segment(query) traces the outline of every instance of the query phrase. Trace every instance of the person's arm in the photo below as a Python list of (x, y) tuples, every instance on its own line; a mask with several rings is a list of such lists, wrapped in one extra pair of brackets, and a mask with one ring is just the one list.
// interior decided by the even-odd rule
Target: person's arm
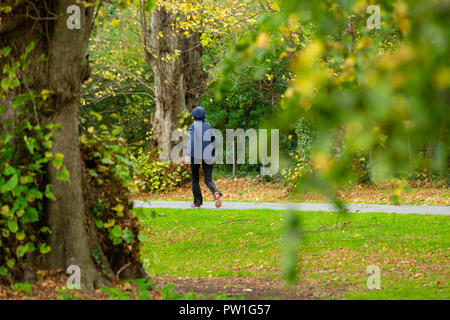
[(190, 163), (191, 153), (191, 143), (193, 132), (193, 125), (191, 125), (188, 130), (189, 136), (188, 142), (186, 148), (185, 157), (185, 161), (186, 163)]

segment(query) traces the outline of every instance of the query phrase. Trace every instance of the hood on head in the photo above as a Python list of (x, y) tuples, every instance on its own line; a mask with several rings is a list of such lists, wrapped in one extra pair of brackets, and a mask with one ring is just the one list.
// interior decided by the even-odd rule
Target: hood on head
[(205, 118), (206, 113), (204, 109), (200, 106), (198, 106), (193, 109), (192, 114), (194, 118), (194, 120), (204, 120)]

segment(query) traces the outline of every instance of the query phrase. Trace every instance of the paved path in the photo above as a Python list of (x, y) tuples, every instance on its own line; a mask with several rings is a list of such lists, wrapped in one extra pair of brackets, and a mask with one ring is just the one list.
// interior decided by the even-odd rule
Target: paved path
[[(400, 205), (368, 204), (346, 204), (347, 207), (350, 212), (381, 212), (390, 213), (413, 214), (450, 215), (450, 206), (411, 205)], [(336, 211), (333, 205), (328, 203), (297, 203), (275, 202), (223, 202), (222, 207), (218, 210), (228, 209), (237, 210), (260, 209), (267, 209), (282, 210), (291, 209), (301, 211), (320, 211), (331, 212)], [(189, 209), (192, 202), (188, 201), (150, 201), (146, 202), (142, 201), (134, 201), (134, 207), (151, 208), (164, 208), (185, 209)], [(216, 209), (213, 202), (204, 202), (202, 208), (207, 209)]]

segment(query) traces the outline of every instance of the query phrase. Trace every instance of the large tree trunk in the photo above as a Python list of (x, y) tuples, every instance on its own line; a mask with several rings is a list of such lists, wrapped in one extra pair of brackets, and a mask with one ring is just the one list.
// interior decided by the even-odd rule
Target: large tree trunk
[[(78, 130), (81, 84), (85, 78), (88, 65), (86, 58), (86, 52), (92, 25), (94, 6), (85, 7), (79, 3), (81, 11), (81, 29), (70, 30), (66, 24), (68, 16), (66, 9), (74, 4), (74, 0), (49, 0), (36, 2), (11, 0), (5, 2), (12, 7), (12, 12), (1, 16), (0, 33), (0, 48), (7, 46), (13, 48), (7, 59), (0, 60), (0, 71), (6, 63), (18, 60), (28, 44), (33, 40), (36, 44), (35, 49), (31, 52), (29, 58), (32, 62), (21, 78), (31, 76), (34, 80), (28, 88), (20, 87), (14, 91), (13, 96), (7, 97), (3, 103), (8, 106), (15, 95), (30, 89), (38, 93), (43, 89), (52, 90), (52, 94), (47, 101), (47, 108), (51, 110), (44, 116), (40, 116), (40, 121), (47, 123), (60, 123), (62, 128), (54, 135), (52, 152), (64, 154), (64, 163), (70, 174), (70, 182), (57, 180), (55, 167), (50, 164), (47, 169), (46, 181), (52, 185), (52, 191), (57, 200), (48, 202), (45, 213), (52, 233), (49, 240), (51, 249), (45, 267), (51, 270), (64, 269), (73, 264), (81, 268), (81, 289), (90, 291), (108, 282), (95, 265), (91, 253), (93, 249), (98, 249), (98, 242), (91, 240), (97, 238), (95, 225), (90, 221), (83, 193), (83, 179), (84, 169), (78, 143), (79, 137)], [(4, 121), (14, 117), (13, 110), (8, 110), (0, 120)], [(44, 63), (36, 63), (42, 53), (49, 59)], [(94, 0), (87, 0), (92, 4)], [(102, 263), (108, 264), (108, 260)]]
[[(82, 166), (80, 152), (78, 146), (78, 127), (81, 85), (84, 72), (87, 67), (86, 54), (93, 17), (93, 6), (87, 8), (81, 7), (81, 29), (70, 30), (66, 25), (66, 18), (55, 20), (54, 29), (50, 36), (49, 61), (48, 65), (49, 69), (48, 89), (55, 91), (48, 105), (56, 105), (55, 111), (47, 120), (52, 123), (61, 123), (60, 134), (55, 136), (53, 143), (53, 153), (64, 153), (65, 164), (70, 174), (70, 182), (63, 181), (56, 179), (56, 169), (50, 165), (48, 172), (48, 180), (52, 185), (52, 190), (57, 200), (50, 202), (48, 207), (49, 225), (52, 232), (50, 239), (51, 252), (49, 258), (49, 265), (51, 269), (65, 268), (70, 265), (80, 266), (82, 286), (87, 290), (92, 290), (97, 281), (99, 274), (93, 263), (88, 242), (87, 221), (82, 189)], [(65, 13), (68, 7), (74, 3), (70, 0), (61, 0), (56, 2), (54, 12), (59, 13), (66, 17)]]
[(147, 20), (146, 13), (142, 11), (141, 16), (142, 35), (145, 51), (145, 57), (153, 72), (155, 89), (156, 107), (153, 123), (157, 146), (161, 148), (160, 160), (169, 160), (172, 146), (171, 133), (180, 126), (179, 122), (180, 116), (191, 111), (198, 104), (205, 89), (206, 75), (202, 67), (202, 49), (199, 33), (189, 31), (189, 36), (185, 35), (183, 30), (173, 28), (177, 18), (186, 19), (181, 13), (168, 12), (164, 7), (157, 6), (150, 15), (150, 26), (147, 27)]

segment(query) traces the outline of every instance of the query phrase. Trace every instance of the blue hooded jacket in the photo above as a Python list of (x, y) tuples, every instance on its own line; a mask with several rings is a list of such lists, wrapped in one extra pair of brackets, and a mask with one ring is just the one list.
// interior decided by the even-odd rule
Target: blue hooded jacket
[[(189, 127), (189, 141), (187, 145), (186, 156), (192, 157), (196, 159), (203, 160), (207, 161), (209, 163), (213, 159), (215, 152), (215, 143), (216, 141), (212, 126), (205, 121), (206, 112), (202, 107), (198, 106), (193, 110), (192, 114), (194, 119), (194, 123)], [(211, 151), (211, 153), (207, 152), (205, 155), (205, 150), (212, 142), (214, 147)], [(201, 144), (201, 148), (198, 148), (196, 155), (195, 145), (196, 141), (200, 147)], [(209, 130), (210, 130), (207, 135), (204, 134)]]

